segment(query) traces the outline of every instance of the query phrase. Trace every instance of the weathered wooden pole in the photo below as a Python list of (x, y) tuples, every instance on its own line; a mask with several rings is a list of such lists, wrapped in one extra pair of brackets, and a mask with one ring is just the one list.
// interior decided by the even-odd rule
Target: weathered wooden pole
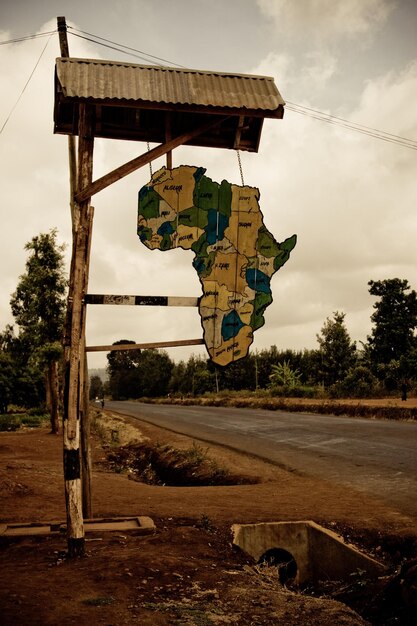
[[(86, 309), (84, 299), (87, 290), (90, 247), (93, 212), (89, 197), (78, 204), (75, 200), (76, 191), (85, 187), (92, 182), (93, 153), (92, 112), (85, 104), (81, 104), (79, 113), (78, 144), (78, 163), (76, 155), (75, 137), (69, 135), (68, 140), (70, 173), (71, 211), (73, 240), (64, 346), (65, 376), (63, 433), (64, 441), (64, 472), (67, 524), (68, 555), (72, 557), (85, 555), (84, 526), (84, 514), (91, 517), (90, 461), (88, 455), (88, 406), (85, 400), (86, 379), (87, 375), (85, 352), (85, 315)], [(58, 17), (58, 25), (61, 53), (64, 58), (69, 56), (65, 17)]]
[(80, 366), (80, 382), (81, 388), (82, 408), (80, 414), (80, 439), (81, 461), (82, 501), (83, 514), (84, 518), (92, 518), (93, 514), (92, 503), (91, 475), (92, 471), (90, 436), (91, 425), (89, 407), (88, 363), (86, 349), (86, 317), (87, 311), (85, 295), (87, 291), (91, 246), (94, 211), (93, 207), (90, 207), (89, 216), (86, 258), (86, 279), (85, 290), (83, 300), (84, 307), (83, 308), (82, 351), (83, 356)]
[[(69, 348), (67, 352), (65, 405), (64, 416), (64, 474), (67, 511), (67, 526), (68, 556), (83, 556), (85, 549), (82, 498), (80, 437), (80, 419), (83, 415), (83, 394), (85, 375), (84, 359), (85, 353), (85, 314), (86, 308), (84, 300), (88, 283), (88, 268), (92, 220), (92, 209), (89, 198), (79, 203), (75, 203), (75, 212), (79, 218), (75, 233), (71, 271), (70, 289), (68, 298), (67, 335), (69, 339)], [(92, 182), (93, 145), (92, 119), (94, 111), (82, 102), (79, 107), (79, 130), (78, 155), (77, 188), (81, 189)]]

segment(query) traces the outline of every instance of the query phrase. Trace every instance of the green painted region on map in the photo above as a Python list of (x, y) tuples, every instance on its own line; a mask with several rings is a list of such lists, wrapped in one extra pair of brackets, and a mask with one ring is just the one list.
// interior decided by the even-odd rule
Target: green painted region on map
[(152, 176), (151, 181), (139, 191), (137, 232), (142, 243), (150, 249), (168, 250), (176, 248), (191, 249), (194, 253), (193, 265), (198, 274), (202, 287), (202, 295), (198, 300), (204, 340), (210, 357), (216, 364), (224, 366), (247, 355), (253, 339), (253, 332), (264, 324), (264, 311), (272, 301), (271, 277), (288, 259), (296, 243), (296, 234), (279, 244), (265, 226), (259, 204), (259, 189), (247, 186), (237, 186), (223, 180), (220, 184), (205, 176), (205, 168), (192, 166), (182, 166), (172, 170), (162, 168)]

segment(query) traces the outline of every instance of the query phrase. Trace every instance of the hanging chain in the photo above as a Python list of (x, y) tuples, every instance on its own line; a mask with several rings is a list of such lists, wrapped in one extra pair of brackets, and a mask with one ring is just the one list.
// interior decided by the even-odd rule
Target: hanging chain
[[(152, 180), (153, 173), (152, 168), (152, 161), (149, 162), (150, 176)], [(149, 153), (150, 150), (150, 144), (148, 140), (147, 145), (147, 149)]]
[(237, 150), (237, 156), (239, 168), (241, 178), (242, 186), (245, 186), (243, 174), (242, 165), (240, 156), (240, 152), (241, 151)]

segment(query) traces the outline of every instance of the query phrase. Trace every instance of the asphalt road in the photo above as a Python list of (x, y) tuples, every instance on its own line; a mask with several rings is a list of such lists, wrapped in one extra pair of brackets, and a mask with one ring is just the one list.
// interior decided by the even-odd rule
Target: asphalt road
[(275, 411), (214, 407), (145, 404), (134, 402), (106, 402), (106, 408), (132, 416), (151, 423), (207, 442), (225, 445), (260, 457), (299, 474), (324, 478), (334, 483), (347, 485), (379, 498), (403, 513), (417, 518), (417, 423), (401, 422)]

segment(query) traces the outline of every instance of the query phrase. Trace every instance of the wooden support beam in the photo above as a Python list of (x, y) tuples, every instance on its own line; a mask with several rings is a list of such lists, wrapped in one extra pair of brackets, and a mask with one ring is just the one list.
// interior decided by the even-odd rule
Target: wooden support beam
[(148, 306), (171, 306), (184, 307), (186, 306), (197, 307), (198, 305), (199, 298), (195, 297), (156, 296), (124, 295), (87, 294), (85, 297), (85, 304), (92, 305), (125, 305)]
[[(65, 377), (63, 430), (64, 438), (64, 476), (66, 501), (68, 554), (71, 557), (82, 556), (85, 552), (82, 497), (82, 465), (80, 441), (80, 422), (83, 415), (83, 392), (86, 373), (84, 368), (85, 324), (85, 308), (84, 299), (88, 283), (88, 271), (93, 213), (89, 198), (80, 203), (74, 201), (73, 224), (73, 242), (65, 335)], [(93, 110), (87, 104), (80, 104), (79, 120), (78, 163), (76, 184), (78, 189), (88, 186), (92, 179), (94, 137), (93, 136)]]
[(76, 202), (82, 202), (104, 189), (110, 185), (154, 160), (166, 154), (176, 148), (186, 143), (198, 135), (203, 134), (211, 128), (220, 124), (229, 117), (222, 118), (217, 118), (193, 130), (183, 134), (165, 143), (158, 146), (115, 169), (90, 184), (80, 187), (78, 192), (75, 197)]
[(190, 339), (188, 340), (183, 340), (159, 342), (132, 344), (123, 344), (95, 346), (88, 346), (85, 348), (86, 352), (96, 352), (103, 351), (107, 352), (112, 351), (128, 350), (147, 349), (155, 349), (162, 348), (179, 347), (193, 345), (200, 345), (204, 344), (204, 339)]

